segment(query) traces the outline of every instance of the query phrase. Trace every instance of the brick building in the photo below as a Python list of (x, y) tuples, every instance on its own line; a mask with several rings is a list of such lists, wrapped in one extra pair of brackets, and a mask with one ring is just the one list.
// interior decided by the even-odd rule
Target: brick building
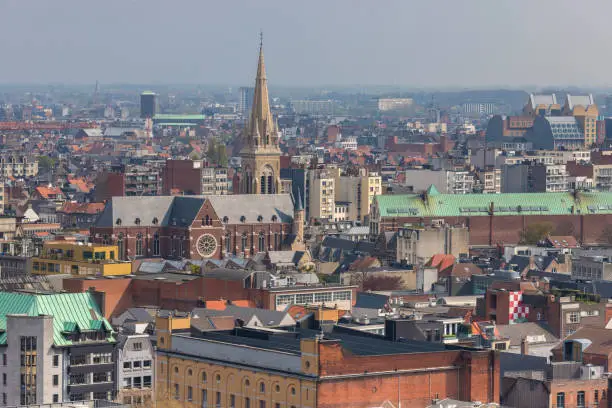
[(200, 196), (114, 197), (108, 201), (104, 210), (91, 232), (94, 242), (118, 245), (120, 259), (131, 259), (141, 257), (186, 258), (193, 259), (220, 258), (230, 255), (249, 257), (256, 253), (291, 248), (295, 250), (303, 247), (303, 210), (299, 203), (295, 209), (290, 194), (267, 194), (263, 195)]
[(450, 225), (464, 225), (469, 228), (471, 245), (517, 244), (528, 225), (539, 223), (551, 223), (554, 229), (553, 235), (571, 235), (584, 244), (608, 243), (610, 234), (608, 226), (612, 221), (612, 192), (583, 192), (472, 194), (457, 195), (440, 193), (431, 186), (425, 193), (418, 195), (380, 195), (375, 197), (372, 205), (370, 223), (371, 235), (377, 236), (384, 231), (397, 231), (406, 224), (428, 224), (442, 220)]
[(171, 195), (173, 191), (177, 190), (182, 193), (188, 195), (221, 195), (228, 194), (229, 190), (229, 185), (227, 175), (227, 168), (219, 167), (209, 167), (203, 160), (167, 160), (162, 172), (163, 186), (162, 191), (164, 195)]
[(78, 293), (91, 290), (99, 293), (103, 301), (103, 314), (108, 317), (117, 316), (129, 308), (156, 305), (163, 309), (191, 312), (195, 307), (201, 307), (206, 300), (224, 299), (229, 301), (250, 300), (256, 307), (273, 310), (282, 310), (291, 304), (325, 305), (343, 310), (351, 310), (356, 301), (357, 286), (325, 285), (287, 285), (270, 287), (270, 273), (228, 269), (218, 269), (205, 272), (202, 276), (182, 273), (169, 273), (115, 277), (111, 279), (103, 277), (75, 278), (63, 280), (63, 289), (69, 292)]
[(451, 349), (441, 344), (410, 341), (395, 342), (379, 338), (353, 335), (334, 331), (323, 334), (308, 329), (266, 331), (242, 328), (231, 331), (199, 333), (190, 329), (189, 317), (157, 318), (158, 341), (156, 387), (158, 401), (175, 399), (180, 402), (200, 406), (259, 407), (313, 407), (328, 408), (353, 407), (425, 407), (436, 399), (451, 398), (466, 401), (499, 402), (499, 361), (496, 352), (470, 350), (457, 347)]

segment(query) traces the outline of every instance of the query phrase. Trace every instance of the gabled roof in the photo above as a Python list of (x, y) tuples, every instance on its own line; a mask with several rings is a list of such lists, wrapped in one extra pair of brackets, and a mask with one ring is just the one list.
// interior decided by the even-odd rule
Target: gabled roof
[[(290, 194), (272, 194), (250, 195), (220, 195), (207, 197), (216, 212), (219, 219), (223, 221), (224, 217), (227, 217), (229, 223), (236, 224), (242, 222), (248, 223), (267, 222), (271, 222), (274, 216), (277, 222), (288, 223), (293, 221), (294, 207)], [(260, 216), (263, 221), (258, 221)], [(240, 218), (245, 217), (243, 222)]]
[(157, 196), (123, 197), (114, 197), (106, 203), (105, 209), (95, 225), (98, 227), (113, 227), (118, 225), (116, 220), (120, 220), (121, 226), (127, 227), (136, 225), (136, 219), (140, 219), (140, 226), (151, 226), (155, 225), (153, 220), (157, 219), (158, 225), (168, 225), (170, 214), (170, 210), (174, 197), (170, 196)]
[(592, 94), (584, 95), (572, 95), (568, 93), (566, 97), (566, 101), (569, 109), (574, 109), (574, 107), (580, 105), (587, 108), (595, 103)]
[(114, 341), (112, 328), (108, 321), (104, 318), (92, 294), (88, 292), (80, 293), (42, 294), (35, 294), (0, 292), (0, 329), (4, 330), (0, 335), (0, 344), (6, 344), (7, 338), (7, 320), (6, 315), (17, 314), (32, 316), (48, 315), (53, 316), (53, 340), (55, 346), (68, 346), (74, 343), (64, 335), (78, 330), (98, 330), (104, 327), (107, 333), (107, 341)]
[(553, 94), (530, 94), (530, 103), (533, 110), (539, 105), (544, 105), (548, 107), (551, 105), (557, 105), (557, 100), (556, 96), (553, 92)]

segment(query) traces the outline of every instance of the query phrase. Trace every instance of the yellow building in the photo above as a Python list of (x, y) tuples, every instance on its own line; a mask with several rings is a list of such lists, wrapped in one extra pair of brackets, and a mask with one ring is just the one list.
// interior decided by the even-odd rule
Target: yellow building
[(233, 342), (230, 335), (224, 340), (193, 337), (186, 333), (190, 326), (190, 317), (156, 317), (157, 347), (155, 385), (158, 406), (167, 407), (174, 406), (188, 408), (212, 407), (255, 408), (266, 407), (301, 408), (316, 407), (316, 380), (317, 370), (316, 351), (317, 345), (315, 339), (303, 339), (300, 343), (300, 352), (286, 352), (275, 350), (259, 348)]
[(310, 187), (309, 198), (310, 218), (328, 220), (333, 220), (335, 208), (335, 185), (334, 176), (328, 169), (319, 169), (309, 172), (309, 185)]
[(31, 274), (68, 274), (82, 276), (95, 276), (126, 275), (131, 273), (131, 262), (118, 260), (118, 249), (117, 245), (82, 244), (74, 242), (58, 241), (44, 242), (42, 251), (40, 255), (31, 259)]
[(574, 116), (577, 120), (584, 132), (585, 144), (585, 148), (590, 148), (597, 140), (596, 124), (599, 113), (597, 105), (595, 103), (592, 95), (575, 95), (567, 94), (565, 103), (562, 112), (563, 115), (568, 116)]

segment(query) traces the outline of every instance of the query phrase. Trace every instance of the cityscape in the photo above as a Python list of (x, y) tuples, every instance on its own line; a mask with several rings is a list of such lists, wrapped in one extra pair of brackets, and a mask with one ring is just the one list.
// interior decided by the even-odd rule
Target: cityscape
[[(0, 71), (0, 407), (91, 408), (612, 408), (612, 93), (600, 44), (612, 36), (605, 23), (607, 4), (589, 21), (567, 1), (536, 2), (529, 17), (520, 2), (390, 2), (386, 4), (314, 1), (307, 6), (268, 0), (261, 4), (140, 1), (100, 5), (64, 0), (34, 7), (10, 0), (0, 6), (0, 27), (7, 49)], [(557, 56), (557, 44), (536, 44), (545, 38), (593, 58), (577, 65)]]

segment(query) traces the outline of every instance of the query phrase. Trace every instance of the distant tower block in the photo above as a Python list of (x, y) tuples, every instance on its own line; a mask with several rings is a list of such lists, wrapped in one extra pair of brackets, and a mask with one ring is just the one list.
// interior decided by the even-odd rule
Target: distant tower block
[(141, 94), (140, 100), (141, 110), (141, 118), (145, 119), (149, 117), (153, 118), (157, 112), (157, 94), (150, 91), (146, 91)]
[(153, 137), (153, 121), (151, 117), (147, 117), (145, 120), (145, 137), (149, 139)]

